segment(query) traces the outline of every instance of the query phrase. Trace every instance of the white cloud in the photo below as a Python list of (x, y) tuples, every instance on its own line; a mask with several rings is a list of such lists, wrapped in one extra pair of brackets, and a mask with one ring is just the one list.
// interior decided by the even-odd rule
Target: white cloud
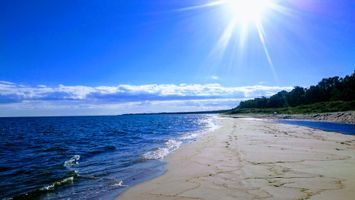
[(81, 85), (73, 86), (60, 85), (53, 87), (42, 85), (32, 86), (13, 83), (4, 81), (0, 81), (0, 116), (17, 115), (71, 115), (76, 114), (80, 115), (97, 114), (113, 114), (137, 112), (162, 112), (181, 111), (204, 110), (225, 109), (237, 106), (240, 100), (262, 96), (269, 96), (281, 90), (289, 90), (293, 87), (266, 86), (262, 85), (235, 87), (226, 87), (219, 84), (157, 84), (135, 85), (99, 86), (94, 87)]

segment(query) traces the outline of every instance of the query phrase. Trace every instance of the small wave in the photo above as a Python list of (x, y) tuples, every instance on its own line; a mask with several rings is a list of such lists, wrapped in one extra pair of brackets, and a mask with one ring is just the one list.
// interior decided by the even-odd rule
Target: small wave
[(169, 150), (166, 148), (159, 148), (157, 149), (143, 154), (143, 158), (147, 160), (161, 159), (165, 157), (165, 156), (169, 154)]
[(197, 132), (192, 132), (194, 133), (189, 133), (185, 134), (180, 138), (183, 140), (191, 140), (195, 139), (199, 137), (200, 134), (201, 136), (201, 134)]
[(124, 185), (123, 182), (123, 180), (120, 180), (116, 182), (111, 186), (121, 187), (125, 187), (129, 185)]
[(209, 117), (203, 119), (199, 122), (201, 126), (203, 126), (202, 130), (191, 132), (189, 132), (183, 135), (178, 139), (180, 140), (175, 140), (171, 139), (166, 142), (164, 147), (160, 147), (152, 151), (147, 152), (143, 154), (143, 158), (147, 160), (162, 159), (172, 152), (179, 148), (182, 143), (197, 139), (198, 138), (204, 134), (204, 133), (216, 130), (220, 127), (217, 123), (217, 117), (212, 115), (213, 116), (207, 116)]
[(205, 120), (206, 125), (207, 123), (206, 127), (208, 131), (213, 131), (219, 128), (221, 126), (218, 123), (218, 116), (211, 116), (206, 119)]
[(165, 143), (165, 147), (161, 147), (156, 149), (157, 150), (146, 152), (148, 153), (143, 154), (143, 158), (147, 160), (162, 159), (168, 155), (170, 153), (178, 149), (182, 143), (181, 141), (178, 141), (170, 139)]
[(51, 184), (38, 189), (36, 189), (27, 193), (23, 194), (17, 195), (9, 199), (38, 199), (41, 195), (51, 191), (54, 191), (57, 187), (65, 185), (73, 184), (74, 180), (74, 178), (77, 176), (73, 175), (75, 176), (71, 176), (58, 181), (56, 181)]
[(165, 143), (170, 151), (174, 151), (179, 148), (182, 143), (181, 141), (171, 140), (169, 140)]
[(200, 123), (203, 127), (202, 130), (195, 131), (186, 133), (179, 138), (184, 141), (189, 141), (194, 140), (205, 134), (205, 133), (213, 131), (218, 129), (220, 126), (221, 125), (217, 124), (217, 117), (215, 116), (211, 116), (207, 118), (201, 120)]
[(78, 162), (80, 159), (80, 155), (74, 155), (73, 157), (68, 160), (67, 159), (64, 163), (64, 166), (68, 168), (78, 164), (80, 162)]
[(72, 184), (74, 181), (74, 176), (73, 176), (66, 178), (62, 180), (54, 182), (53, 184), (46, 186), (38, 190), (43, 191), (47, 191), (54, 190), (56, 187), (67, 184)]

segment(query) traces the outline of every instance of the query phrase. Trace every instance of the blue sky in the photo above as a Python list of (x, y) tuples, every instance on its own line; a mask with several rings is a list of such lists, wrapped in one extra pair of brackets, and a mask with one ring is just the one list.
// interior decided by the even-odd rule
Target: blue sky
[[(265, 43), (275, 71), (271, 68), (259, 37), (257, 29), (250, 24), (247, 38), (241, 48), (239, 26), (234, 27), (232, 35), (223, 52), (218, 48), (218, 44), (230, 21), (223, 6), (208, 6), (197, 9), (183, 9), (212, 2), (207, 0), (141, 0), (121, 1), (117, 0), (63, 1), (18, 1), (1, 1), (0, 12), (0, 111), (0, 116), (35, 115), (110, 114), (133, 112), (187, 111), (192, 110), (229, 108), (237, 105), (239, 100), (264, 95), (270, 95), (281, 89), (288, 89), (295, 85), (306, 86), (317, 83), (321, 78), (338, 75), (342, 76), (352, 73), (355, 68), (355, 2), (351, 0), (273, 0), (285, 8), (284, 12), (270, 12), (262, 18)], [(101, 90), (106, 87), (110, 92)]]

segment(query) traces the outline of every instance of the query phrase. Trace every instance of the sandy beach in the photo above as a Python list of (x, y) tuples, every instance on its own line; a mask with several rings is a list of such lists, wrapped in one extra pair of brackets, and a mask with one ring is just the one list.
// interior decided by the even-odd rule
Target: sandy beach
[(195, 199), (221, 199), (225, 200), (234, 199), (353, 199), (355, 195), (355, 136), (350, 136), (303, 127), (276, 123), (271, 120), (267, 120), (247, 118), (242, 119), (225, 117), (221, 117), (220, 121), (221, 125), (219, 129), (205, 135), (197, 141), (182, 147), (167, 158), (167, 170), (165, 174), (157, 178), (132, 187), (118, 197), (119, 200), (166, 199), (182, 200)]

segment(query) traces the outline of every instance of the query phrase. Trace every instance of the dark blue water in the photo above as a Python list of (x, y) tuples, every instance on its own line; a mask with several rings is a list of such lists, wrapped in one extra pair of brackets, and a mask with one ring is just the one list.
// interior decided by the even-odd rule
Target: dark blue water
[(326, 131), (337, 132), (344, 134), (351, 135), (355, 135), (355, 125), (353, 124), (347, 124), (328, 122), (314, 121), (294, 120), (279, 120), (283, 123), (291, 124), (296, 125), (304, 126), (308, 127), (322, 130)]
[(128, 187), (161, 174), (164, 170), (164, 163), (160, 159), (178, 148), (180, 144), (194, 139), (205, 129), (213, 127), (214, 116), (208, 115), (128, 115), (124, 116), (94, 117), (54, 117), (32, 118), (0, 118), (0, 199), (6, 198), (25, 199), (31, 198), (46, 199), (94, 199), (101, 198), (108, 199), (113, 198)]

